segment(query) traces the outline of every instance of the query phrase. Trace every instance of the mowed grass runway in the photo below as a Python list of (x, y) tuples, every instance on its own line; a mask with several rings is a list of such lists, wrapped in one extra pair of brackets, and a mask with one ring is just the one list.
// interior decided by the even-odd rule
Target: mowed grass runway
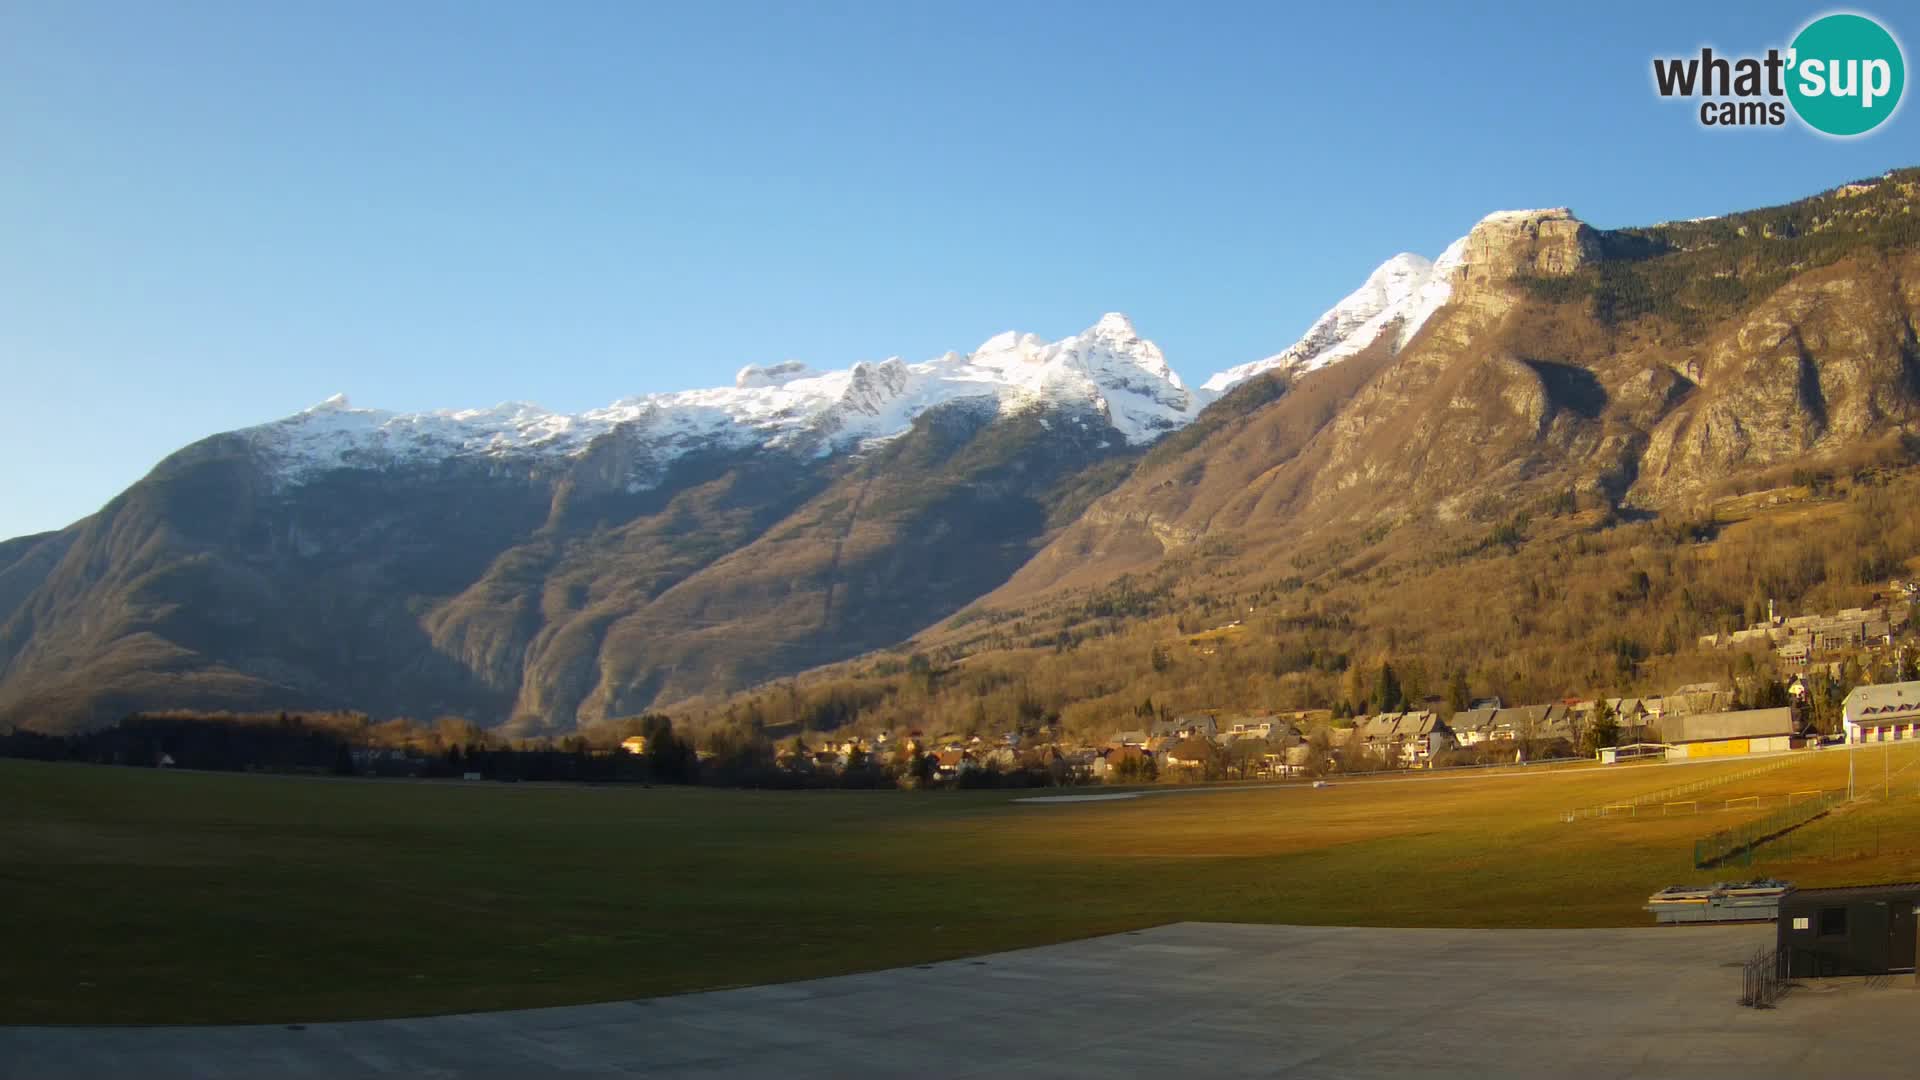
[[(1691, 869), (1691, 838), (1758, 814), (1754, 810), (1562, 823), (1559, 811), (1752, 767), (1735, 762), (1422, 780), (1194, 791), (1049, 806), (1012, 801), (1028, 792), (764, 792), (312, 779), (0, 762), (0, 1023), (292, 1022), (567, 1004), (819, 976), (1037, 945), (1183, 920), (1418, 926), (1513, 927), (1643, 925), (1646, 894), (1663, 885), (1735, 875)], [(1764, 865), (1807, 884), (1920, 877), (1919, 799), (1884, 805), (1893, 837), (1875, 857)], [(1702, 808), (1744, 795), (1845, 786), (1846, 754), (1824, 750), (1786, 768), (1698, 795)], [(1862, 778), (1882, 768), (1872, 750), (1861, 756)], [(1920, 767), (1900, 780), (1913, 791)]]

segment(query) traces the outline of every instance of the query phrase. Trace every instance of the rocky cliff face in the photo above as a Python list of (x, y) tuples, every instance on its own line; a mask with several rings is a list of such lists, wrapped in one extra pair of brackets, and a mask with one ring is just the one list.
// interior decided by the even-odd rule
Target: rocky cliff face
[(1384, 340), (1325, 370), (1274, 375), (1277, 399), (1239, 416), (1173, 456), (1157, 452), (987, 603), (1017, 606), (1040, 594), (1146, 568), (1189, 545), (1217, 537), (1271, 560), (1281, 537), (1307, 539), (1383, 525), (1493, 521), (1562, 492), (1595, 503), (1655, 511), (1684, 509), (1705, 492), (1757, 470), (1820, 461), (1910, 429), (1920, 415), (1920, 367), (1914, 329), (1920, 309), (1920, 239), (1914, 224), (1915, 175), (1905, 172), (1784, 207), (1716, 220), (1609, 233), (1593, 230), (1564, 209), (1491, 214), (1433, 268), (1448, 298), (1405, 343)]
[(1629, 502), (1655, 508), (1685, 497), (1712, 480), (1738, 471), (1815, 459), (1914, 423), (1920, 396), (1920, 353), (1915, 344), (1915, 316), (1920, 310), (1920, 259), (1911, 253), (1895, 258), (1861, 258), (1805, 274), (1716, 331), (1698, 350), (1690, 350), (1674, 377), (1687, 380), (1686, 400), (1650, 425)]
[(1482, 219), (1469, 234), (1459, 265), (1461, 281), (1472, 287), (1504, 287), (1514, 276), (1524, 274), (1551, 277), (1566, 276), (1593, 262), (1600, 254), (1598, 234), (1566, 208), (1496, 212)]
[(636, 398), (572, 417), (525, 406), (405, 416), (353, 408), (340, 399), (275, 424), (212, 438), (178, 453), (96, 515), (56, 534), (0, 543), (0, 721), (70, 727), (149, 707), (356, 707), (379, 714), (451, 712), (536, 733), (725, 691), (896, 643), (978, 601), (1010, 610), (1142, 569), (1277, 565), (1312, 544), (1383, 529), (1485, 525), (1569, 492), (1586, 506), (1683, 513), (1715, 486), (1762, 469), (1817, 463), (1913, 432), (1920, 419), (1920, 231), (1913, 208), (1920, 175), (1908, 171), (1769, 210), (1642, 229), (1594, 230), (1563, 209), (1495, 213), (1432, 261), (1399, 255), (1286, 349), (1190, 391), (1118, 315), (1057, 343), (1015, 333), (917, 365), (893, 359), (823, 374), (793, 363), (744, 369), (732, 388)]

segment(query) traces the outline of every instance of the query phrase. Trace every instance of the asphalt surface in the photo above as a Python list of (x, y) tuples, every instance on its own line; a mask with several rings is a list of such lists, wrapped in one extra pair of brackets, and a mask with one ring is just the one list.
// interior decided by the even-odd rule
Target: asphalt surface
[(816, 981), (566, 1008), (352, 1023), (194, 1028), (0, 1028), (0, 1077), (383, 1077), (568, 1075), (678, 1077), (1075, 1077), (1149, 1075), (1192, 1077), (1643, 1077), (1914, 1076), (1920, 996), (1909, 978), (1808, 983), (1768, 1012), (1739, 1007), (1740, 961), (1772, 940), (1771, 924), (1555, 931), (1337, 928), (1186, 923), (1061, 945)]

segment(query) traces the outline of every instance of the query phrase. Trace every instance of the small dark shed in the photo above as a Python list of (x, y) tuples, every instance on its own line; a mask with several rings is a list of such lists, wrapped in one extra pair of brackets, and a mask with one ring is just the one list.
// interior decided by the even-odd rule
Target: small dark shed
[(1779, 950), (1788, 957), (1789, 978), (1888, 974), (1916, 970), (1916, 914), (1920, 912), (1920, 882), (1817, 889), (1795, 890), (1780, 899), (1777, 932)]

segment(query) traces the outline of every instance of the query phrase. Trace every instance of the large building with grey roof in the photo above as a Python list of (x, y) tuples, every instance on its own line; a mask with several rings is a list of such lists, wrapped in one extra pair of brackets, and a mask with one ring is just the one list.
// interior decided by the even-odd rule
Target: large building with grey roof
[(1791, 748), (1795, 727), (1791, 708), (1774, 708), (1661, 717), (1657, 726), (1661, 742), (1668, 745), (1667, 759), (1724, 756), (1787, 750)]
[(1847, 743), (1896, 741), (1920, 737), (1920, 681), (1858, 686), (1846, 698), (1843, 705), (1843, 723)]

